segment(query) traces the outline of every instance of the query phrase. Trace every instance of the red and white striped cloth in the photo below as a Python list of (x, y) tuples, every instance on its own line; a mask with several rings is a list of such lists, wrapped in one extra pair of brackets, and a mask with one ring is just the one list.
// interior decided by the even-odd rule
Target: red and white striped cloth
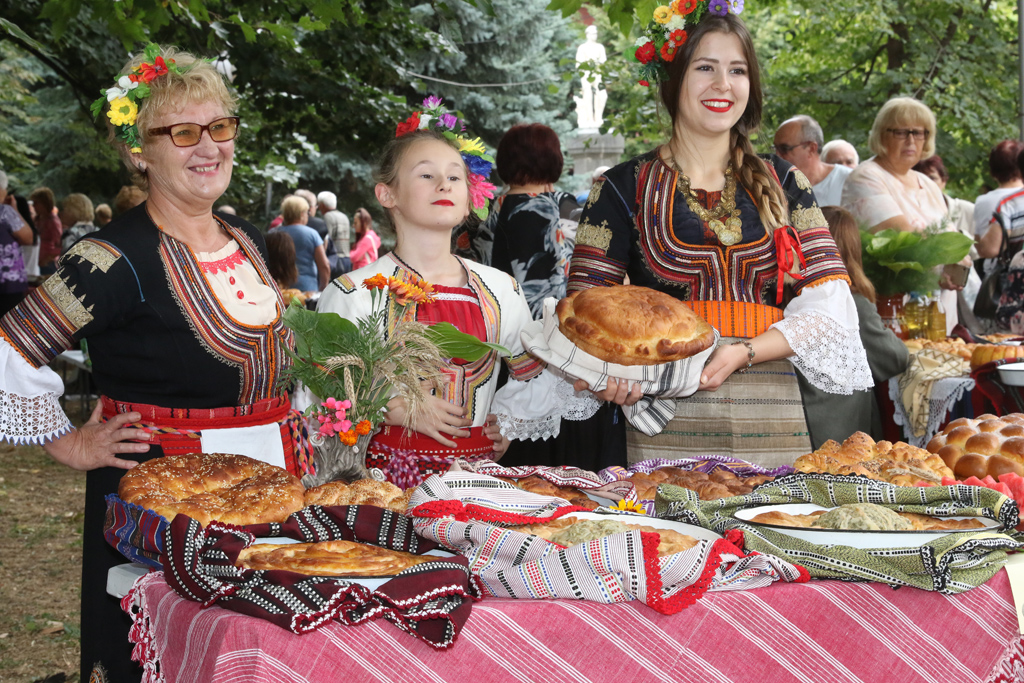
[(572, 600), (519, 600), (490, 598), (476, 604), (455, 646), (442, 653), (410, 638), (388, 623), (377, 621), (354, 627), (332, 624), (313, 633), (297, 636), (268, 622), (216, 607), (205, 609), (174, 594), (157, 572), (137, 582), (136, 603), (152, 653), (160, 668), (147, 670), (144, 682), (287, 683), (329, 681), (396, 683), (484, 681), (490, 683), (551, 681), (644, 683), (651, 680), (678, 683), (1005, 683), (1024, 680), (1024, 652), (1005, 571), (984, 585), (964, 594), (950, 596), (909, 588), (894, 590), (881, 584), (826, 581), (775, 584), (752, 591), (712, 592), (680, 614), (666, 617), (637, 603), (605, 604)]

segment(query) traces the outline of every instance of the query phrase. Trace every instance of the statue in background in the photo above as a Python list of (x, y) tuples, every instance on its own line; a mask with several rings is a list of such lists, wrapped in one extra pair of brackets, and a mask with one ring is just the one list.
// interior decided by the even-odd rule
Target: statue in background
[(607, 60), (605, 47), (597, 41), (597, 28), (594, 24), (585, 29), (586, 42), (578, 46), (576, 57), (577, 70), (584, 66), (581, 72), (582, 95), (574, 98), (575, 102), (579, 129), (598, 132), (603, 122), (603, 113), (607, 98), (607, 93), (601, 86), (601, 76), (588, 70), (585, 66), (590, 63), (601, 65)]

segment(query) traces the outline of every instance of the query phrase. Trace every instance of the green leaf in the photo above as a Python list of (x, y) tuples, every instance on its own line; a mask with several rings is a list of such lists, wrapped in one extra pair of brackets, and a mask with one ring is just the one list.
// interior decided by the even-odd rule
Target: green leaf
[(476, 361), (493, 351), (497, 352), (499, 356), (507, 357), (512, 354), (504, 347), (495, 343), (485, 342), (472, 335), (460, 331), (450, 323), (442, 322), (431, 325), (427, 331), (427, 335), (439, 348), (444, 356), (450, 358), (459, 358), (471, 362)]

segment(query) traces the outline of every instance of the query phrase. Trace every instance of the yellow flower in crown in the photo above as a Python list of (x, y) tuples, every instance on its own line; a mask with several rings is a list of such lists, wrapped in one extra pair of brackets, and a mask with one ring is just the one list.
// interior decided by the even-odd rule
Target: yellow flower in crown
[(485, 147), (479, 137), (472, 140), (460, 137), (458, 140), (460, 147), (459, 152), (478, 153), (485, 153), (486, 151)]
[(616, 505), (608, 506), (612, 509), (633, 512), (640, 514), (646, 514), (646, 511), (643, 505), (637, 502), (624, 499), (622, 499), (615, 504)]
[(108, 117), (114, 126), (133, 125), (137, 119), (138, 109), (136, 104), (126, 97), (121, 97), (111, 101), (108, 113)]
[(666, 24), (671, 18), (672, 12), (669, 6), (659, 6), (654, 10), (653, 17), (655, 21), (661, 24)]

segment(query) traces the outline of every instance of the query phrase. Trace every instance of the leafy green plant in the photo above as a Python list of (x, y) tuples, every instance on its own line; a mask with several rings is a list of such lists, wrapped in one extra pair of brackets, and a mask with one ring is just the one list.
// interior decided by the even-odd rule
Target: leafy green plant
[(921, 233), (900, 231), (890, 229), (874, 233), (865, 230), (861, 232), (863, 266), (867, 276), (875, 286), (879, 296), (890, 296), (911, 291), (926, 292), (937, 289), (939, 280), (938, 266), (959, 262), (966, 256), (973, 242), (970, 238), (958, 232)]

